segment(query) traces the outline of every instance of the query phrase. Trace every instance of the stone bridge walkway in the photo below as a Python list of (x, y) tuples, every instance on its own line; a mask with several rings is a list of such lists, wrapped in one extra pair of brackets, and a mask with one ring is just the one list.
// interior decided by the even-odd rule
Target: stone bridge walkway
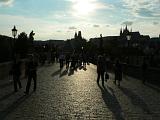
[(64, 67), (60, 74), (59, 64), (55, 64), (53, 65), (46, 65), (38, 69), (37, 92), (32, 92), (32, 87), (31, 87), (29, 96), (25, 96), (24, 94), (26, 83), (26, 79), (22, 80), (23, 88), (16, 93), (13, 92), (13, 83), (8, 78), (5, 80), (0, 80), (0, 120), (59, 120), (82, 120), (84, 119), (99, 120), (160, 120), (160, 91), (154, 88), (148, 84), (146, 85), (141, 84), (141, 81), (127, 76), (124, 76), (123, 80), (120, 87), (116, 86), (113, 82), (114, 77), (112, 73), (109, 73), (111, 79), (107, 81), (103, 87), (101, 83), (98, 85), (96, 81), (96, 66), (91, 64), (87, 66), (87, 69), (77, 69), (77, 71), (66, 71)]

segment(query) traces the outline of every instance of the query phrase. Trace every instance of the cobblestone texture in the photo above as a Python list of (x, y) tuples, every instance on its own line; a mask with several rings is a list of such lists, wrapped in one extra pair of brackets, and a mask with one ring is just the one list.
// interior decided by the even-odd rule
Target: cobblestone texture
[(122, 83), (120, 88), (113, 83), (113, 74), (109, 73), (111, 79), (106, 82), (104, 88), (101, 83), (101, 80), (99, 86), (96, 81), (96, 67), (92, 64), (87, 66), (87, 70), (81, 69), (77, 69), (74, 73), (69, 71), (68, 72), (63, 69), (60, 74), (58, 63), (53, 65), (46, 65), (38, 69), (37, 91), (32, 93), (33, 87), (31, 87), (29, 96), (25, 96), (23, 92), (25, 91), (26, 79), (22, 80), (23, 88), (16, 93), (13, 93), (13, 86), (12, 82), (7, 79), (2, 81), (0, 80), (0, 120), (57, 120), (82, 120), (86, 119), (97, 120), (133, 120), (160, 120), (160, 92), (155, 90), (149, 86), (141, 84), (141, 81), (127, 76), (124, 76)]

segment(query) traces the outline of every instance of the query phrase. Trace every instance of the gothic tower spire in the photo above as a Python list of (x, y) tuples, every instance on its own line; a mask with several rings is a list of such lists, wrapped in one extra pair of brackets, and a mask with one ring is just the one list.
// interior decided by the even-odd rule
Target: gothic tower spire
[(126, 26), (125, 30), (128, 30), (127, 25)]
[(77, 39), (77, 32), (75, 32), (75, 34), (74, 38)]
[(120, 33), (120, 37), (123, 33), (122, 30), (122, 28), (121, 26)]
[(82, 39), (81, 31), (79, 31), (78, 34), (78, 38), (81, 39)]

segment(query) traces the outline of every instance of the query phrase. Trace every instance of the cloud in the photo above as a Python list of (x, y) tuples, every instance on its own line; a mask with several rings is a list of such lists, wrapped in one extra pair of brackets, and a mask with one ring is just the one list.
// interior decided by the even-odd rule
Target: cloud
[(145, 18), (150, 17), (148, 18), (153, 17), (151, 18), (156, 17), (160, 17), (160, 11), (159, 13), (160, 9), (160, 0), (123, 0), (123, 6), (127, 8), (130, 12), (132, 14), (137, 17), (147, 17)]
[(11, 7), (13, 4), (14, 0), (0, 0), (0, 6), (4, 6)]
[(71, 30), (73, 30), (78, 29), (76, 27), (72, 26), (68, 28)]
[(114, 7), (114, 5), (106, 2), (102, 2), (99, 0), (65, 0), (71, 3), (71, 7), (72, 15), (77, 17), (77, 16), (94, 15), (94, 13), (95, 13), (99, 10), (113, 9)]
[(110, 25), (106, 25), (106, 27), (110, 27)]
[(7, 2), (12, 0), (0, 0), (0, 2)]
[(100, 25), (93, 25), (93, 27), (97, 27), (96, 28), (100, 27)]
[(158, 25), (160, 23), (158, 22), (153, 22), (153, 25)]
[(99, 9), (114, 9), (116, 7), (114, 5), (106, 2), (101, 3), (103, 2), (98, 2), (98, 0), (96, 4), (98, 10)]
[(59, 30), (57, 32), (59, 33), (63, 31)]
[(126, 21), (121, 24), (124, 25), (130, 26), (134, 23), (131, 21)]
[[(0, 27), (1, 25), (0, 34), (7, 35), (12, 37), (11, 30), (15, 24), (18, 31), (18, 34), (24, 31), (25, 32), (28, 34), (33, 30), (36, 33), (35, 38), (37, 40), (46, 40), (51, 38), (58, 39), (62, 39), (69, 38), (70, 33), (66, 34), (65, 35), (64, 31), (67, 31), (66, 24), (54, 22), (53, 21), (49, 22), (45, 20), (38, 18), (27, 17), (23, 16), (7, 15), (0, 14)], [(62, 31), (60, 32), (56, 32), (60, 30)], [(71, 25), (69, 24), (69, 26), (73, 26)]]

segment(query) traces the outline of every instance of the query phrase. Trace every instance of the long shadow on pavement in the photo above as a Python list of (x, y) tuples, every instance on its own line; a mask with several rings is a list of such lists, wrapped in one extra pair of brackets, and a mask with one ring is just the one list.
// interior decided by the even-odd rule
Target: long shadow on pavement
[(6, 95), (0, 98), (0, 101), (2, 101), (6, 99), (15, 93), (14, 91), (10, 93), (9, 93)]
[(119, 103), (115, 95), (114, 94), (114, 90), (113, 92), (112, 88), (108, 87), (109, 89), (112, 93), (112, 94), (107, 90), (105, 86), (101, 87), (98, 83), (98, 85), (102, 93), (102, 97), (107, 107), (108, 109), (109, 107), (109, 110), (113, 113), (113, 117), (114, 116), (116, 120), (124, 120), (124, 118), (122, 114), (123, 112)]
[(74, 74), (74, 69), (69, 69), (68, 77), (69, 76), (70, 76)]
[(56, 75), (60, 74), (61, 70), (60, 69), (51, 74), (52, 77)]
[(3, 84), (0, 84), (0, 89), (2, 89), (9, 86), (13, 84), (13, 81)]
[(68, 71), (67, 69), (63, 71), (60, 75), (60, 77), (62, 77), (66, 75), (67, 75)]
[(26, 99), (30, 97), (32, 93), (31, 94), (26, 96), (27, 95), (24, 95), (19, 98), (15, 101), (9, 106), (4, 110), (2, 111), (0, 111), (0, 120), (3, 120), (13, 111), (21, 104), (24, 102), (25, 102)]
[(147, 86), (147, 87), (152, 89), (158, 92), (160, 92), (160, 88), (157, 87), (151, 84), (147, 83), (144, 84)]
[(130, 90), (126, 88), (122, 87), (119, 87), (120, 90), (129, 98), (130, 98), (131, 101), (133, 105), (140, 107), (143, 111), (149, 114), (151, 114), (151, 113), (147, 105), (140, 97)]

